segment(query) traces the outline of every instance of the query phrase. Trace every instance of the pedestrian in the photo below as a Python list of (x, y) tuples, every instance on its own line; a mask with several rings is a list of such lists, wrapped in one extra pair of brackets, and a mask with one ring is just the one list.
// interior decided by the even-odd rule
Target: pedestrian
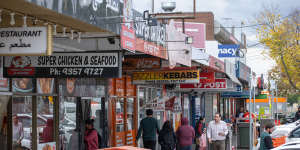
[(300, 119), (300, 106), (298, 106), (298, 110), (295, 114), (294, 121), (296, 121)]
[(159, 132), (158, 141), (161, 146), (161, 150), (174, 150), (176, 146), (176, 136), (173, 129), (171, 122), (167, 120), (164, 124), (162, 130)]
[(138, 128), (138, 133), (136, 139), (137, 142), (138, 140), (141, 136), (142, 135), (143, 140), (143, 144), (144, 148), (149, 148), (147, 149), (155, 150), (156, 148), (156, 134), (159, 134), (159, 130), (158, 121), (154, 118), (153, 117), (153, 110), (151, 109), (147, 109), (146, 112), (147, 117), (141, 120), (139, 130)]
[(205, 150), (206, 148), (206, 130), (205, 119), (204, 117), (200, 117), (197, 123), (196, 122), (196, 127), (195, 131), (196, 135), (196, 149), (194, 150)]
[(193, 141), (195, 137), (195, 132), (193, 127), (189, 125), (189, 122), (187, 118), (182, 118), (181, 123), (181, 125), (176, 132), (176, 134), (178, 141), (179, 150), (192, 150), (192, 147)]
[(23, 125), (19, 120), (17, 115), (13, 115), (13, 149), (17, 149), (15, 150), (21, 149), (21, 142), (23, 139), (24, 138)]
[(272, 139), (270, 135), (274, 129), (274, 124), (272, 123), (267, 123), (265, 127), (265, 129), (263, 133), (261, 134), (260, 143), (260, 150), (269, 150), (274, 148), (273, 145)]
[(211, 145), (212, 145), (213, 149), (214, 150), (225, 150), (225, 142), (226, 136), (228, 133), (228, 129), (226, 123), (223, 121), (221, 119), (220, 113), (216, 113), (213, 121), (210, 121), (209, 126), (208, 124), (207, 134), (208, 140)]
[(94, 129), (94, 120), (92, 119), (87, 119), (85, 123), (86, 125), (86, 129), (84, 137), (85, 146), (85, 150), (94, 150), (98, 149), (98, 134), (96, 129)]
[(240, 108), (236, 115), (236, 118), (243, 118), (244, 112), (245, 114), (244, 107), (240, 107)]

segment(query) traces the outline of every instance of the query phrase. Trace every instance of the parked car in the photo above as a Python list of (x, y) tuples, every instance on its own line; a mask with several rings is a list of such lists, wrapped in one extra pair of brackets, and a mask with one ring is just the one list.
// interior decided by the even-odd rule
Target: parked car
[(289, 142), (277, 147), (271, 150), (300, 150), (300, 141), (295, 141), (293, 142)]
[(287, 143), (288, 142), (300, 141), (300, 125), (299, 125), (295, 128), (289, 133), (287, 138), (286, 139)]
[(285, 116), (285, 120), (287, 123), (291, 123), (294, 122), (295, 112), (291, 112), (293, 113), (289, 113), (289, 114)]

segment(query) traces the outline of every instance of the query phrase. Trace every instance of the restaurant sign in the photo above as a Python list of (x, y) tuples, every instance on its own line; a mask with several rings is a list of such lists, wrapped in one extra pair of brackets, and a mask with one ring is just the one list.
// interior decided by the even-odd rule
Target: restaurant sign
[(133, 75), (133, 84), (168, 84), (187, 83), (199, 83), (199, 79), (200, 75), (199, 70), (172, 70), (168, 71), (157, 71), (149, 72), (134, 72)]
[(0, 28), (0, 55), (25, 55), (23, 54), (30, 55), (47, 55), (51, 54), (52, 50), (52, 45), (51, 43), (52, 39), (51, 35), (51, 31), (47, 31), (52, 29), (45, 27), (28, 27), (24, 28), (16, 27), (14, 28)]
[(49, 77), (83, 77), (87, 77), (110, 78), (119, 77), (119, 53), (57, 53), (51, 56), (15, 56), (5, 57), (4, 62), (4, 77), (17, 77), (15, 78), (22, 77), (33, 78), (40, 77), (38, 78)]

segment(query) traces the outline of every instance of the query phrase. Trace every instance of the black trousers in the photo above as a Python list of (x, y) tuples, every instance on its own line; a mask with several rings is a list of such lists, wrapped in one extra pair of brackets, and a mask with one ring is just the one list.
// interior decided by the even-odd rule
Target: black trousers
[(144, 148), (151, 149), (151, 150), (155, 150), (156, 148), (156, 141), (144, 140), (143, 141)]

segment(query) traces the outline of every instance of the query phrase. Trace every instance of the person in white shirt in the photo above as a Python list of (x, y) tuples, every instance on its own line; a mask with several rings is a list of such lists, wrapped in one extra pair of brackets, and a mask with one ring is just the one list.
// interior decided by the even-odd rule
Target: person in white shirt
[(21, 122), (20, 123), (17, 115), (14, 115), (13, 118), (13, 147), (16, 149), (20, 147), (21, 147), (21, 142), (24, 137), (23, 126)]
[(228, 133), (228, 129), (226, 123), (223, 121), (221, 121), (221, 117), (219, 113), (216, 113), (213, 121), (210, 121), (209, 125), (208, 126), (207, 133), (207, 137), (210, 144), (212, 144), (213, 150), (225, 150), (225, 142), (226, 136)]

